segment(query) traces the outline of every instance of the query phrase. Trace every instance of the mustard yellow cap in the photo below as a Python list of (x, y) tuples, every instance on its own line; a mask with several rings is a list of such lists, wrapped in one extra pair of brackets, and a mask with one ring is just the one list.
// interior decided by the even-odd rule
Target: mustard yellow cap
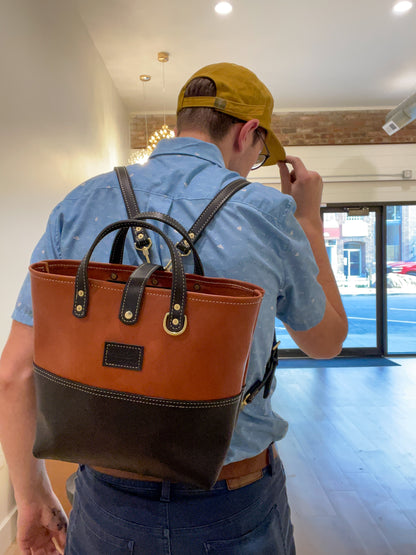
[[(286, 156), (285, 150), (271, 128), (271, 122), (274, 103), (272, 95), (265, 85), (261, 82), (253, 72), (244, 67), (230, 63), (218, 63), (204, 67), (191, 76), (180, 91), (178, 99), (177, 114), (184, 108), (193, 107), (208, 107), (245, 121), (259, 119), (259, 126), (267, 130), (267, 136), (265, 142), (271, 154), (265, 165), (272, 165), (285, 160)], [(183, 97), (189, 82), (197, 77), (205, 77), (211, 79), (216, 84), (216, 96)]]

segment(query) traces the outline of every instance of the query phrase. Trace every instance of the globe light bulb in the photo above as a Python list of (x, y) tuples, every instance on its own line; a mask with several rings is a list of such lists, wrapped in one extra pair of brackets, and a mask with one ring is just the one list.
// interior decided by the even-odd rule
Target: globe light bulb
[(222, 2), (217, 3), (215, 7), (215, 11), (219, 14), (221, 15), (225, 15), (229, 14), (232, 10), (233, 9), (232, 5), (228, 2), (224, 1), (220, 1)]
[(407, 0), (399, 0), (393, 7), (393, 11), (396, 13), (400, 14), (404, 13), (408, 11), (412, 8), (413, 4), (411, 1)]

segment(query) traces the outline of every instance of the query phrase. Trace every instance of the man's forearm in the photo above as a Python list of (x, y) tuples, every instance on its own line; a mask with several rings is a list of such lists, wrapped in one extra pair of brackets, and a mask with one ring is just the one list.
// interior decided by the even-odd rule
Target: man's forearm
[(49, 491), (50, 486), (43, 461), (35, 459), (32, 454), (32, 449), (35, 433), (36, 411), (35, 393), (32, 372), (31, 358), (33, 339), (31, 328), (15, 323), (0, 360), (0, 439), (9, 469), (17, 501), (24, 500), (29, 503), (34, 492)]

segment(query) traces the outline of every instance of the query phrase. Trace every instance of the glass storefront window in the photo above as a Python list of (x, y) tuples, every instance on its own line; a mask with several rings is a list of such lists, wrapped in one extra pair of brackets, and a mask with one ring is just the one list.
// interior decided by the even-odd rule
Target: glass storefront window
[(338, 285), (349, 322), (349, 332), (343, 348), (377, 348), (376, 287), (376, 214), (372, 210), (368, 214), (351, 216), (345, 211), (337, 212), (325, 211), (323, 217), (325, 241), (331, 264)]
[[(345, 206), (323, 208), (324, 237), (327, 253), (340, 291), (349, 322), (349, 332), (344, 346), (351, 355), (360, 353), (386, 355), (416, 354), (416, 205), (404, 205), (371, 206), (367, 208), (351, 209)], [(281, 349), (298, 349), (281, 323), (276, 319), (276, 330), (278, 338), (282, 340)], [(383, 270), (381, 259), (383, 249), (386, 255), (385, 280), (381, 279)], [(385, 245), (381, 245), (382, 231), (381, 220), (385, 217)]]
[(386, 270), (387, 294), (387, 330), (388, 352), (398, 354), (416, 353), (416, 205), (395, 205), (386, 207), (387, 242), (386, 246), (387, 264)]

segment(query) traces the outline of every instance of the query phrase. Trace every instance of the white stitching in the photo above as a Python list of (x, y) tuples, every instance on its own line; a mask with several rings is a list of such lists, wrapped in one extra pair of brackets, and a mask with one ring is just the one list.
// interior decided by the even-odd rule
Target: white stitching
[[(190, 297), (189, 301), (194, 302), (204, 302), (214, 304), (219, 304), (241, 306), (246, 306), (255, 305), (261, 303), (262, 299), (261, 297), (254, 297), (254, 301), (246, 301), (243, 296), (237, 298), (242, 299), (241, 302), (237, 302), (215, 301), (208, 299), (203, 299)], [(69, 280), (61, 279), (57, 279), (45, 278), (40, 275), (35, 278), (41, 280), (54, 282), (58, 284), (67, 285), (69, 284), (73, 286), (73, 282)], [(108, 290), (116, 292), (121, 290), (117, 288), (106, 287), (95, 284), (90, 284), (90, 287), (94, 287), (98, 289)], [(166, 294), (149, 291), (145, 293), (148, 295), (163, 297), (170, 297), (170, 291), (166, 291)], [(198, 293), (190, 291), (192, 295), (198, 294)], [(209, 295), (209, 293), (199, 293), (205, 295)], [(90, 279), (96, 279), (95, 277)], [(251, 292), (253, 290), (247, 290)], [(223, 296), (229, 296), (228, 294)]]
[[(245, 301), (242, 297), (238, 297), (244, 300), (240, 302), (215, 301), (207, 299), (192, 298), (188, 299), (191, 302), (203, 302), (211, 304), (216, 304), (229, 305), (240, 306), (242, 307), (256, 305), (261, 303), (262, 298), (258, 297), (253, 301)], [(92, 283), (90, 287), (94, 287), (98, 289), (106, 290), (114, 292), (121, 291), (118, 289), (107, 287), (100, 286)], [(148, 295), (162, 297), (169, 297), (169, 293), (167, 290), (166, 294), (154, 293), (149, 291), (145, 293)], [(73, 282), (64, 282), (61, 280), (46, 279), (44, 281), (49, 281), (64, 285), (68, 284), (73, 285)], [(39, 279), (43, 279), (45, 278), (37, 278)]]
[[(136, 266), (130, 265), (127, 269), (119, 268), (117, 264), (109, 265), (109, 268), (103, 268), (103, 263), (97, 263), (89, 262), (89, 268), (97, 270), (101, 270), (111, 272), (126, 273), (129, 275), (138, 267)], [(239, 290), (250, 292), (252, 292), (252, 289), (243, 285), (231, 283), (224, 283), (223, 281), (216, 281), (210, 276), (210, 281), (208, 285), (222, 286), (229, 287)], [(68, 264), (52, 263), (48, 261), (50, 268), (54, 269), (65, 268), (76, 268), (77, 261), (73, 264)], [(45, 272), (37, 268), (33, 268), (33, 272), (46, 273), (49, 275), (54, 275), (49, 272)], [(194, 284), (199, 282), (198, 278), (188, 279), (190, 285)], [(64, 276), (70, 279), (74, 279), (76, 276)], [(161, 279), (169, 279), (162, 275)], [(228, 278), (218, 278), (219, 280), (223, 280)], [(92, 279), (98, 279), (102, 280), (102, 278), (89, 278)]]
[[(123, 322), (126, 323), (130, 323), (130, 320), (126, 320), (124, 317), (125, 304), (127, 300), (128, 293), (132, 284), (131, 275), (126, 286), (125, 291), (123, 291), (123, 298), (121, 314)], [(137, 320), (139, 311), (139, 303), (143, 296), (145, 285), (142, 287), (140, 287), (141, 291), (141, 294), (138, 294), (136, 304), (134, 311), (134, 320)], [(153, 264), (147, 271), (145, 275), (143, 276), (143, 280), (144, 284), (155, 271)]]
[[(139, 394), (127, 393), (119, 392), (111, 390), (101, 390), (96, 386), (85, 386), (58, 376), (52, 375), (47, 371), (35, 366), (34, 370), (44, 378), (57, 383), (62, 386), (82, 391), (91, 395), (119, 400), (128, 400), (140, 404), (146, 404), (164, 407), (179, 408), (218, 408), (239, 403), (240, 399), (240, 394), (230, 399), (219, 400), (215, 401), (180, 401), (159, 399), (143, 396)], [(111, 391), (113, 394), (105, 394), (98, 391)]]
[[(124, 368), (136, 370), (142, 365), (143, 359), (143, 347), (139, 346), (133, 346), (118, 344), (120, 343), (107, 342), (105, 349), (104, 360), (107, 366), (119, 368)], [(130, 366), (123, 364), (122, 366), (109, 362), (107, 358), (109, 347), (114, 346), (120, 348), (130, 349), (134, 350), (137, 355), (138, 352), (138, 364), (135, 366)]]

